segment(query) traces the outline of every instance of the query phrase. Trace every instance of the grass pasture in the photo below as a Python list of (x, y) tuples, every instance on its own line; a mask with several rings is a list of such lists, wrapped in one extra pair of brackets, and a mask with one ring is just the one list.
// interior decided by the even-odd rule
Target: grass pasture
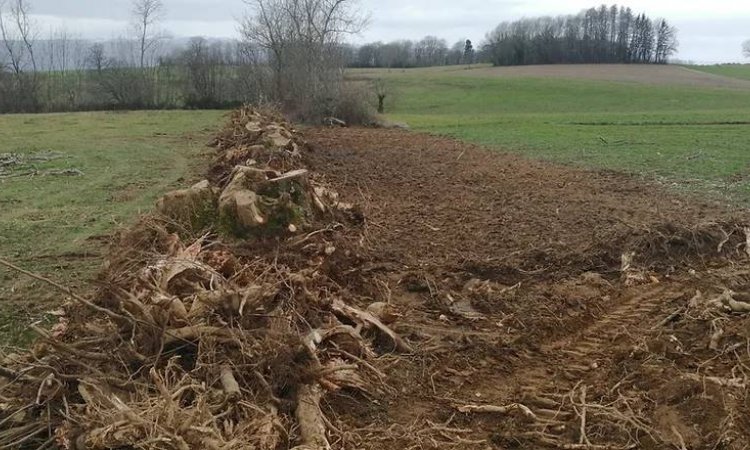
[[(482, 67), (468, 69), (376, 71), (372, 70), (350, 73), (354, 79), (379, 78), (386, 80), (392, 93), (387, 112), (391, 120), (406, 122), (415, 130), (450, 136), (508, 151), (567, 164), (624, 171), (662, 180), (679, 188), (710, 193), (745, 205), (750, 204), (750, 84), (715, 75), (708, 78), (679, 66), (658, 67), (661, 82), (654, 83), (652, 66), (610, 66), (607, 74), (592, 66), (568, 66), (557, 69), (557, 75), (547, 66), (540, 66), (535, 77), (533, 67), (523, 68), (523, 76), (509, 76), (520, 69)], [(675, 83), (665, 84), (669, 71), (673, 71)], [(639, 80), (638, 70), (644, 71)]]
[[(184, 186), (204, 168), (197, 157), (206, 151), (205, 144), (219, 126), (223, 112), (211, 111), (170, 112), (90, 113), (0, 116), (0, 153), (27, 155), (54, 152), (59, 158), (16, 167), (11, 173), (22, 176), (0, 177), (0, 255), (23, 267), (75, 287), (91, 277), (100, 266), (103, 247), (113, 230), (131, 221), (141, 211), (148, 211), (157, 197), (172, 188)], [(47, 308), (44, 299), (59, 300), (59, 294), (44, 286), (0, 268), (0, 342), (16, 344), (25, 340), (21, 330)], [(48, 170), (75, 169), (82, 172), (84, 176), (43, 176)], [(27, 296), (40, 300), (38, 304), (18, 304), (15, 299)], [(31, 170), (39, 171), (37, 176), (26, 174)]]
[(698, 66), (689, 66), (689, 69), (710, 74), (744, 80), (750, 80), (750, 64), (722, 64), (718, 65)]

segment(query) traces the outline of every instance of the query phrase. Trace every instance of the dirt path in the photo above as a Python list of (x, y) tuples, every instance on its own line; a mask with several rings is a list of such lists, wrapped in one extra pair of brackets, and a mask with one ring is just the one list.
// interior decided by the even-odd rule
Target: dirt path
[[(687, 386), (711, 334), (709, 321), (691, 322), (675, 312), (685, 307), (697, 289), (717, 290), (719, 282), (710, 268), (720, 241), (738, 250), (744, 245), (739, 232), (715, 224), (732, 224), (731, 213), (718, 206), (668, 193), (656, 186), (618, 174), (578, 170), (496, 153), (448, 139), (397, 131), (351, 129), (307, 131), (313, 150), (309, 163), (352, 201), (365, 202), (372, 262), (365, 270), (388, 287), (388, 294), (404, 318), (396, 329), (421, 348), (413, 358), (395, 363), (399, 395), (389, 401), (379, 419), (393, 432), (370, 443), (372, 449), (411, 444), (435, 448), (626, 448), (658, 448), (687, 441), (687, 448), (709, 448), (719, 442), (733, 449), (732, 429), (722, 431), (713, 420), (733, 414), (724, 392), (713, 392), (716, 401), (703, 402), (704, 413), (696, 414), (697, 392), (669, 397), (675, 381)], [(457, 405), (507, 405), (521, 402), (534, 412), (534, 419), (517, 411), (508, 415), (459, 413)], [(640, 252), (641, 281), (625, 286), (619, 260), (626, 249)], [(356, 417), (344, 418), (360, 425), (379, 420), (364, 411)], [(690, 328), (689, 335), (680, 335), (680, 327)]]

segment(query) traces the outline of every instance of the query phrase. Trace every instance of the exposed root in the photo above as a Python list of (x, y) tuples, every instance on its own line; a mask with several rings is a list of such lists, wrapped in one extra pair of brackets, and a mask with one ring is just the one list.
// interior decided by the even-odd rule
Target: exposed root
[[(411, 353), (413, 347), (378, 318), (354, 305), (373, 303), (344, 291), (322, 268), (340, 247), (356, 248), (360, 234), (354, 221), (351, 239), (344, 237), (353, 206), (340, 201), (337, 194), (314, 179), (316, 175), (303, 168), (300, 149), (305, 147), (298, 134), (284, 123), (246, 108), (233, 114), (230, 127), (216, 141), (220, 152), (214, 169), (215, 183), (204, 182), (164, 198), (158, 203), (170, 219), (137, 226), (123, 238), (124, 255), (115, 248), (101, 295), (93, 302), (55, 282), (0, 259), (1, 265), (41, 281), (68, 295), (75, 303), (67, 304), (51, 332), (34, 325), (39, 339), (33, 351), (4, 360), (0, 375), (8, 380), (0, 394), (0, 447), (44, 448), (55, 442), (60, 448), (261, 449), (331, 449), (327, 434), (334, 429), (320, 407), (326, 396), (341, 392), (368, 400), (386, 390), (387, 371), (378, 366), (377, 355), (393, 351)], [(222, 197), (232, 197), (232, 208), (222, 209)], [(302, 240), (285, 238), (299, 232), (307, 233)], [(225, 222), (216, 223), (219, 209)], [(255, 159), (238, 161), (240, 154)], [(335, 247), (325, 239), (337, 238)]]
[(530, 409), (524, 405), (519, 403), (515, 403), (503, 406), (489, 405), (469, 405), (457, 406), (456, 408), (459, 412), (466, 413), (486, 413), (507, 414), (518, 411), (525, 417), (531, 420), (535, 421), (539, 420), (538, 416)]
[(312, 385), (304, 385), (299, 389), (296, 411), (296, 417), (299, 425), (301, 438), (301, 444), (292, 450), (327, 450), (331, 448), (326, 435), (327, 426), (320, 408), (320, 402), (324, 392), (321, 386), (316, 383)]

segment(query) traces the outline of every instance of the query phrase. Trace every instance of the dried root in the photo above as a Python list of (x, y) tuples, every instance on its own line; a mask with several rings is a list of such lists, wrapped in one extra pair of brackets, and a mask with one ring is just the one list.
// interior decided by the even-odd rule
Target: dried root
[[(325, 258), (336, 252), (323, 251), (309, 259), (287, 235), (302, 230), (306, 224), (296, 219), (314, 217), (316, 228), (339, 234), (344, 227), (333, 214), (351, 206), (340, 202), (337, 194), (314, 183), (311, 174), (300, 166), (299, 150), (304, 146), (296, 132), (274, 117), (243, 108), (232, 116), (231, 125), (215, 142), (221, 153), (213, 172), (221, 181), (201, 184), (159, 203), (163, 211), (175, 211), (173, 219), (182, 221), (178, 231), (194, 227), (191, 215), (199, 204), (201, 213), (215, 214), (232, 183), (234, 218), (247, 230), (262, 223), (264, 232), (242, 251), (208, 233), (186, 245), (170, 223), (152, 223), (136, 240), (143, 245), (145, 258), (111, 265), (110, 286), (94, 301), (1, 259), (0, 264), (53, 286), (73, 299), (51, 332), (35, 326), (40, 338), (32, 352), (3, 360), (0, 375), (9, 381), (0, 388), (0, 447), (60, 448), (261, 449), (330, 449), (331, 424), (319, 406), (327, 396), (339, 392), (368, 399), (385, 389), (386, 372), (377, 367), (376, 355), (391, 352), (412, 353), (412, 346), (374, 315), (353, 304), (351, 295), (318, 270)], [(309, 233), (304, 242), (328, 249), (324, 233)], [(255, 161), (234, 162), (240, 152)], [(237, 170), (226, 168), (227, 161), (243, 166)], [(244, 202), (251, 193), (257, 193), (254, 202)], [(310, 217), (297, 210), (309, 207)]]

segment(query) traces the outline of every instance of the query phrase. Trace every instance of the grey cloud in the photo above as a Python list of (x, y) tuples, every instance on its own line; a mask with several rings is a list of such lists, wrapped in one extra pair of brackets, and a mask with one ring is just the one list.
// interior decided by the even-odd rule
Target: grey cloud
[(130, 7), (128, 0), (110, 0), (106, 1), (86, 0), (75, 1), (45, 0), (29, 0), (34, 14), (53, 16), (61, 18), (104, 19), (121, 19), (127, 15)]
[[(104, 1), (86, 0), (31, 0), (35, 14), (55, 16), (63, 18), (74, 18), (122, 20), (127, 20), (132, 8), (131, 0), (108, 0)], [(170, 20), (181, 20), (220, 21), (233, 19), (236, 14), (242, 11), (244, 7), (241, 0), (163, 0), (166, 17)]]

